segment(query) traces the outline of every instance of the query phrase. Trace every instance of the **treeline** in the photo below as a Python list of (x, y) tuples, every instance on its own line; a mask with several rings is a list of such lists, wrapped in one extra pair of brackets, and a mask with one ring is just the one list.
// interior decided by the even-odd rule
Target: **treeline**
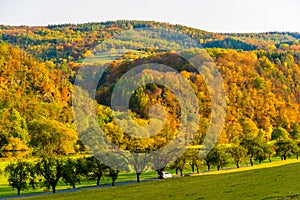
[(239, 49), (247, 51), (254, 50), (258, 48), (257, 46), (250, 44), (247, 43), (243, 41), (231, 38), (227, 38), (223, 40), (217, 40), (209, 42), (208, 42), (204, 44), (203, 45), (204, 48), (220, 48), (235, 49)]
[[(172, 163), (160, 169), (155, 169), (159, 175), (166, 169), (174, 169), (176, 174), (184, 175), (184, 171), (188, 169), (193, 173), (201, 173), (200, 169), (204, 164), (209, 172), (214, 166), (218, 171), (225, 167), (234, 165), (238, 168), (243, 165), (254, 165), (254, 161), (261, 163), (265, 160), (272, 162), (272, 157), (277, 156), (284, 160), (293, 155), (298, 159), (300, 151), (300, 146), (299, 135), (289, 135), (287, 131), (281, 128), (272, 131), (272, 141), (267, 143), (261, 135), (255, 137), (249, 134), (242, 137), (239, 143), (217, 145), (203, 158), (199, 157), (201, 151), (206, 151), (201, 147), (191, 147), (182, 155)], [(96, 185), (100, 185), (101, 178), (108, 177), (111, 179), (112, 186), (114, 186), (119, 174), (119, 170), (113, 168), (106, 165), (94, 157), (66, 158), (44, 155), (35, 161), (24, 161), (18, 160), (6, 166), (4, 172), (8, 179), (8, 183), (13, 189), (17, 189), (17, 194), (20, 195), (21, 190), (31, 188), (42, 187), (51, 188), (53, 193), (55, 193), (57, 184), (61, 181), (74, 188), (83, 181), (90, 180), (95, 180)], [(137, 181), (140, 182), (140, 175), (145, 171), (136, 171)]]
[(272, 134), (273, 141), (267, 142), (260, 136), (255, 137), (251, 135), (243, 136), (238, 143), (226, 144), (221, 144), (216, 146), (203, 158), (199, 158), (201, 151), (205, 151), (205, 149), (197, 148), (192, 148), (188, 150), (179, 158), (172, 164), (169, 167), (176, 170), (176, 174), (180, 173), (181, 177), (184, 173), (185, 169), (190, 168), (194, 172), (200, 173), (200, 168), (203, 164), (207, 166), (207, 170), (210, 171), (214, 166), (218, 171), (225, 167), (235, 165), (237, 169), (244, 165), (254, 165), (254, 161), (256, 161), (260, 164), (265, 160), (272, 162), (273, 157), (279, 157), (283, 160), (285, 160), (289, 157), (294, 156), (298, 161), (300, 150), (300, 143), (299, 139), (292, 138), (284, 129), (278, 127)]
[(31, 161), (18, 160), (7, 165), (4, 170), (4, 174), (8, 177), (8, 182), (12, 189), (16, 189), (19, 196), (21, 191), (30, 187), (34, 189), (38, 187), (46, 187), (46, 191), (51, 188), (52, 192), (55, 193), (57, 184), (61, 181), (68, 185), (72, 186), (73, 190), (81, 181), (88, 180), (95, 180), (96, 185), (99, 186), (101, 178), (105, 176), (110, 178), (112, 186), (114, 186), (117, 179), (119, 171), (106, 165), (99, 161), (94, 157), (70, 158), (65, 159), (65, 158), (43, 156), (36, 161)]
[[(125, 30), (129, 30), (135, 28), (143, 28), (147, 27), (158, 28), (180, 32), (190, 36), (197, 41), (204, 47), (215, 48), (229, 48), (246, 50), (261, 49), (267, 49), (280, 46), (280, 44), (290, 44), (295, 41), (299, 41), (299, 33), (281, 33), (275, 32), (254, 34), (222, 34), (209, 32), (197, 29), (179, 25), (173, 25), (166, 23), (162, 23), (150, 21), (137, 21), (119, 20), (117, 21), (112, 21), (96, 23), (76, 24), (50, 25), (44, 27), (36, 26), (38, 27), (20, 26), (19, 27), (2, 25), (0, 27), (0, 38), (5, 42), (7, 42), (19, 47), (35, 56), (35, 57), (44, 61), (50, 60), (56, 63), (62, 63), (79, 60), (85, 57), (87, 52), (93, 49), (104, 40), (117, 34)], [(137, 44), (131, 43), (134, 47)]]

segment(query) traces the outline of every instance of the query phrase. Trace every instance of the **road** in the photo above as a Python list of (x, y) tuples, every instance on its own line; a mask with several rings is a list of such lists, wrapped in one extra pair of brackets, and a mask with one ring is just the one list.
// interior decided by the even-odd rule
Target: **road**
[[(103, 184), (105, 185), (95, 186), (89, 186), (81, 187), (73, 189), (71, 189), (57, 190), (56, 193), (63, 193), (72, 192), (89, 189), (101, 188), (112, 187), (111, 184)], [(35, 196), (39, 196), (43, 195), (52, 194), (52, 192), (37, 192), (39, 193), (23, 194), (25, 195), (16, 196), (0, 197), (0, 200), (15, 198), (23, 198)], [(115, 186), (119, 186), (131, 184), (139, 184), (135, 181), (125, 181), (127, 182), (123, 182), (115, 183)], [(146, 182), (159, 180), (161, 179), (152, 178), (148, 179), (140, 180), (140, 182)]]

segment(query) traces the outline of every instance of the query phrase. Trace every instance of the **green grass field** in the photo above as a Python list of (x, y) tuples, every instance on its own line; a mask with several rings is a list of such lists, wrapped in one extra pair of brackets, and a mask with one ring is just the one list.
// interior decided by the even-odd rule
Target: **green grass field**
[(27, 199), (101, 199), (172, 199), (245, 199), (300, 199), (300, 162), (292, 159), (287, 161), (280, 161), (271, 163), (267, 163), (252, 167), (247, 167), (236, 170), (223, 170), (219, 172), (206, 173), (199, 176), (192, 176), (162, 180), (136, 184), (96, 189), (90, 189), (68, 193), (61, 193), (28, 198)]

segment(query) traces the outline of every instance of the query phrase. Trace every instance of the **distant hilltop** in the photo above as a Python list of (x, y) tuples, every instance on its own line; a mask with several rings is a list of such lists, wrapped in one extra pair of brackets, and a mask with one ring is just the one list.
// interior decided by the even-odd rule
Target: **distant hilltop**
[[(38, 53), (32, 50), (29, 51), (32, 52), (38, 57), (44, 60), (56, 58), (57, 59), (77, 59), (88, 50), (93, 48), (103, 40), (124, 30), (147, 27), (158, 28), (164, 28), (183, 32), (199, 42), (203, 48), (216, 48), (237, 49), (246, 51), (259, 49), (272, 50), (280, 48), (283, 49), (287, 49), (294, 44), (299, 44), (300, 33), (284, 32), (249, 33), (215, 33), (176, 24), (176, 25), (151, 21), (119, 20), (117, 21), (98, 22), (79, 24), (63, 24), (43, 26), (18, 26), (0, 25), (0, 37), (3, 41), (19, 46), (23, 49), (27, 50), (31, 49), (35, 46), (42, 46), (44, 50)], [(59, 52), (63, 48), (65, 52)]]

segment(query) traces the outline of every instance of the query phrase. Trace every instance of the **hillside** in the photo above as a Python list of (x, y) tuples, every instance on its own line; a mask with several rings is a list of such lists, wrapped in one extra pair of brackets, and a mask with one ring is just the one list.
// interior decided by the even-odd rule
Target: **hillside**
[(147, 27), (168, 29), (181, 32), (188, 35), (200, 43), (205, 48), (228, 48), (248, 50), (260, 49), (273, 50), (283, 44), (293, 45), (300, 37), (299, 33), (280, 32), (258, 33), (224, 34), (208, 32), (206, 31), (179, 25), (173, 25), (166, 23), (162, 23), (150, 21), (134, 21), (120, 20), (118, 21), (112, 21), (96, 23), (78, 24), (73, 24), (51, 25), (43, 27), (38, 27), (21, 26), (17, 27), (4, 25), (0, 25), (0, 38), (4, 41), (20, 47), (33, 55), (37, 58), (44, 60), (53, 60), (57, 62), (70, 61), (75, 61), (83, 57), (88, 50), (91, 50), (104, 40), (125, 30), (129, 30), (135, 28), (143, 28)]
[[(76, 143), (77, 135), (72, 126), (72, 120), (70, 102), (70, 92), (72, 88), (67, 75), (65, 75), (59, 70), (55, 69), (55, 65), (51, 62), (39, 62), (22, 50), (13, 47), (4, 43), (0, 43), (0, 92), (1, 96), (0, 103), (0, 157), (15, 156), (18, 151), (26, 154), (31, 153), (36, 154), (44, 144), (54, 144), (53, 136), (49, 136), (43, 135), (41, 130), (38, 130), (38, 126), (42, 126), (46, 131), (45, 124), (49, 124), (49, 129), (53, 130), (53, 126), (57, 126), (58, 132), (64, 129), (64, 133), (61, 132), (63, 138), (70, 140), (70, 146), (66, 145), (68, 149), (60, 147), (68, 153), (74, 152), (74, 143)], [(57, 132), (53, 131), (54, 136)], [(36, 147), (34, 150), (32, 146)], [(69, 133), (72, 135), (67, 135)]]
[[(146, 27), (170, 29), (187, 34), (198, 41), (215, 61), (224, 81), (226, 93), (227, 110), (226, 123), (219, 142), (224, 143), (234, 143), (239, 141), (242, 136), (248, 134), (261, 137), (266, 141), (270, 141), (273, 130), (279, 127), (285, 129), (288, 133), (290, 138), (298, 139), (300, 135), (300, 56), (299, 33), (292, 33), (228, 34), (213, 33), (178, 25), (172, 25), (165, 23), (142, 21), (126, 21), (122, 20), (109, 22), (78, 24), (51, 25), (43, 27), (33, 27), (23, 26), (19, 27), (0, 25), (1, 48), (0, 53), (0, 79), (1, 87), (0, 114), (1, 120), (0, 145), (2, 151), (28, 150), (39, 153), (41, 146), (35, 142), (41, 139), (36, 135), (45, 124), (49, 124), (48, 130), (58, 127), (54, 132), (61, 137), (56, 143), (56, 149), (49, 149), (45, 151), (55, 151), (63, 154), (84, 150), (80, 142), (75, 145), (77, 138), (71, 112), (71, 104), (70, 97), (76, 73), (83, 65), (80, 60), (97, 52), (103, 46), (97, 46), (102, 41), (125, 30)], [(140, 64), (144, 58), (147, 62), (154, 61), (171, 65), (183, 75), (193, 87), (197, 96), (200, 100), (201, 124), (194, 144), (200, 144), (203, 140), (209, 121), (211, 112), (209, 95), (200, 75), (184, 61), (171, 54), (152, 50), (143, 50), (138, 53), (127, 53), (125, 58), (113, 62), (98, 87), (96, 99), (99, 104), (98, 115), (99, 122), (106, 125), (107, 134), (111, 134), (109, 128), (116, 128), (111, 119), (109, 106), (110, 96), (118, 78), (133, 66)], [(178, 125), (178, 117), (180, 109), (172, 94), (163, 86), (152, 84), (140, 88), (130, 100), (131, 110), (135, 113), (137, 118), (141, 118), (141, 123), (148, 123), (148, 111), (150, 103), (158, 103), (169, 106), (168, 110), (170, 121), (169, 126), (162, 135), (164, 142), (169, 141), (173, 136)], [(135, 48), (142, 46), (142, 42), (125, 42), (118, 41), (113, 48), (125, 48), (129, 45)], [(60, 141), (69, 138), (72, 142), (62, 147)], [(117, 131), (109, 137), (121, 136), (125, 134)], [(164, 45), (166, 41), (155, 41), (158, 47)], [(55, 136), (49, 136), (43, 144), (49, 144), (48, 139)], [(104, 110), (108, 116), (103, 116)], [(161, 143), (157, 148), (165, 143)]]

